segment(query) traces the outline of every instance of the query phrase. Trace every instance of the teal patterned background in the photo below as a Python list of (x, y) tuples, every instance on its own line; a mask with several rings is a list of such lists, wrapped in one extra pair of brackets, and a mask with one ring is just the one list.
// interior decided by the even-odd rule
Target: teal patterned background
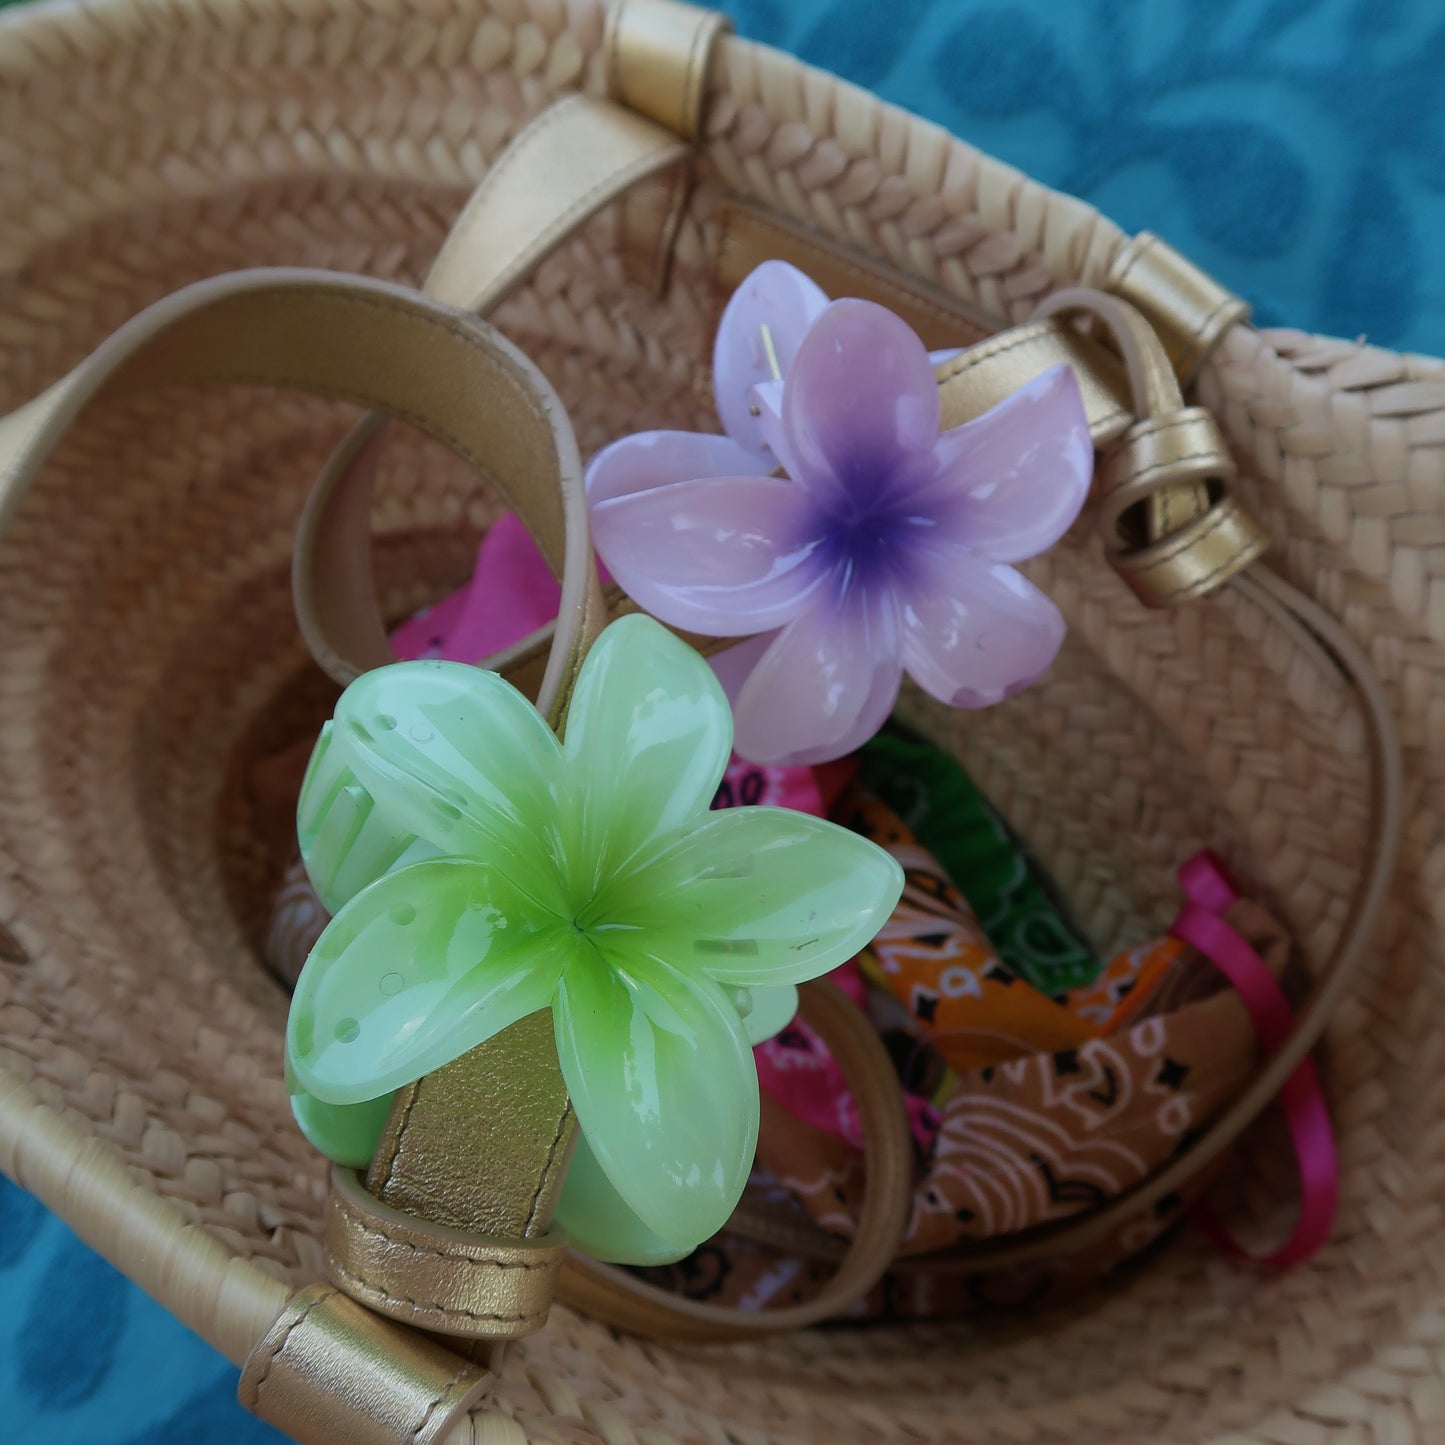
[[(1441, 355), (1445, 344), (1445, 8), (1436, 0), (830, 0), (730, 0), (741, 33), (785, 47), (931, 118), (1048, 184), (1085, 197), (1128, 229), (1153, 229), (1254, 303), (1257, 318)], [(17, 1445), (255, 1445), (280, 1439), (235, 1405), (233, 1369), (103, 1263), (22, 1193), (0, 1179), (0, 1440)]]

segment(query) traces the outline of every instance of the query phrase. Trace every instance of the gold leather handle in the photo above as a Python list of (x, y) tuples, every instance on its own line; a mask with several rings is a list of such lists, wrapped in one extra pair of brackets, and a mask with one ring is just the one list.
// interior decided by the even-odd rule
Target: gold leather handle
[[(418, 293), (385, 282), (321, 271), (276, 269), (233, 273), (189, 286), (136, 315), (66, 377), (0, 424), (0, 526), (4, 525), (66, 430), (90, 403), (168, 385), (227, 382), (277, 386), (338, 398), (405, 419), (485, 470), (518, 512), (531, 519), (544, 552), (566, 568), (574, 604), (556, 631), (546, 693), (560, 696), (563, 682), (601, 625), (604, 611), (588, 538), (579, 458), (571, 426), (549, 383), (524, 355), (481, 320)], [(345, 566), (351, 558), (342, 536), (320, 538), (329, 555)]]
[[(485, 314), (587, 219), (645, 177), (685, 156), (687, 148), (675, 135), (618, 106), (578, 96), (551, 107), (524, 129), (490, 170), (463, 211), (427, 278), (427, 292), (477, 314)], [(370, 555), (370, 507), (385, 418), (372, 414), (356, 426), (332, 456), (309, 496), (300, 525), (293, 567), (293, 589), (298, 618), (313, 655), (328, 674), (343, 685), (365, 670), (394, 660), (375, 595)], [(524, 518), (564, 589), (560, 616), (571, 618), (588, 599), (588, 573), (594, 570), (576, 471), (567, 474), (565, 508), (559, 514), (547, 472), (536, 473), (527, 487), (502, 488), (510, 504)], [(545, 676), (535, 691), (542, 711), (552, 719), (581, 659), (570, 644), (559, 648), (549, 639), (541, 650), (548, 658)]]

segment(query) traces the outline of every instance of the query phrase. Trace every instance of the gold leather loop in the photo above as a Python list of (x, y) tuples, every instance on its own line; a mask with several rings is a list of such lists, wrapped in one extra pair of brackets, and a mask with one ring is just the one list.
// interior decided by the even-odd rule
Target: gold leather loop
[(604, 39), (606, 78), (609, 94), (616, 100), (690, 141), (700, 135), (708, 70), (716, 39), (732, 29), (732, 21), (723, 14), (673, 0), (615, 0), (608, 14)]
[(1258, 559), (1268, 549), (1269, 537), (1235, 497), (1224, 497), (1202, 514), (1157, 543), (1133, 549), (1106, 548), (1106, 556), (1112, 567), (1146, 605), (1154, 607), (1170, 606), (1208, 595)]
[[(1101, 496), (1100, 526), (1106, 540), (1106, 556), (1112, 566), (1147, 606), (1171, 606), (1212, 591), (1258, 558), (1268, 548), (1267, 534), (1225, 489), (1237, 469), (1212, 415), (1204, 408), (1186, 408), (1166, 415), (1149, 417), (1131, 427), (1102, 460), (1095, 480)], [(1202, 510), (1197, 505), (1201, 488), (1207, 501)], [(1178, 499), (1185, 499), (1184, 515), (1179, 514)]]
[(493, 1373), (425, 1336), (378, 1317), (329, 1285), (312, 1286), (294, 1296), (246, 1360), (238, 1388), (239, 1402), (301, 1445), (438, 1445), (494, 1382)]
[(1136, 307), (1156, 330), (1182, 386), (1187, 387), (1229, 328), (1249, 318), (1249, 304), (1229, 291), (1154, 234), (1141, 231), (1116, 257), (1105, 283), (1108, 290)]
[(1170, 512), (1173, 496), (1181, 482), (1208, 484), (1211, 480), (1227, 481), (1236, 475), (1235, 463), (1211, 414), (1205, 408), (1187, 408), (1163, 415), (1150, 416), (1130, 427), (1096, 466), (1095, 488), (1101, 499), (1100, 525), (1106, 537), (1112, 534), (1123, 544), (1155, 540), (1142, 510), (1157, 496), (1163, 503), (1155, 525), (1159, 535), (1168, 535), (1182, 520)]
[(1052, 316), (1082, 313), (1105, 323), (1123, 358), (1138, 420), (1124, 431), (1100, 466), (1098, 478), (1103, 499), (1099, 517), (1108, 562), (1146, 606), (1165, 607), (1209, 594), (1256, 560), (1268, 547), (1268, 536), (1226, 488), (1236, 470), (1213, 419), (1202, 408), (1187, 408), (1159, 336), (1136, 308), (1116, 296), (1074, 287), (1049, 297), (1039, 311)]
[[(537, 1239), (491, 1238), (448, 1228), (389, 1207), (370, 1195), (356, 1171), (337, 1168), (333, 1170), (326, 1217), (325, 1266), (328, 1277), (354, 1299), (395, 1320), (445, 1334), (480, 1339), (514, 1338), (538, 1330), (546, 1321), (555, 1281), (566, 1247), (566, 1234), (557, 1227)], [(497, 1157), (498, 1166), (507, 1167), (505, 1152)]]

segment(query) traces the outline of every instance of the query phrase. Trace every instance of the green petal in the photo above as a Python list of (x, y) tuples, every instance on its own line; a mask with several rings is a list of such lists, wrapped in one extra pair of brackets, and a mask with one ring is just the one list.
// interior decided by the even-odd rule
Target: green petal
[(798, 989), (793, 984), (777, 987), (757, 987), (743, 991), (747, 995), (749, 1009), (743, 1016), (743, 1024), (750, 1044), (755, 1047), (776, 1035), (789, 1025), (797, 1013), (799, 1005)]
[(690, 1249), (672, 1244), (653, 1233), (627, 1205), (600, 1167), (585, 1138), (579, 1133), (556, 1211), (556, 1219), (569, 1233), (573, 1245), (584, 1253), (603, 1262), (633, 1265), (668, 1264), (686, 1256)]
[(406, 856), (410, 861), (422, 854), (472, 857), (502, 871), (548, 906), (558, 906), (562, 757), (556, 738), (526, 699), (496, 674), (454, 662), (419, 661), (378, 668), (349, 685), (317, 744), (302, 790), (298, 808), (298, 833), (309, 874), (324, 904), (333, 912)]
[(321, 1153), (336, 1164), (364, 1171), (369, 1167), (391, 1108), (395, 1092), (387, 1092), (373, 1099), (354, 1104), (340, 1105), (325, 1103), (307, 1092), (297, 1083), (291, 1083), (290, 1101), (293, 1114), (304, 1137)]
[(355, 1104), (395, 1089), (448, 1062), (527, 1015), (549, 1005), (575, 932), (565, 930), (501, 875), (464, 859), (441, 859), (412, 865), (387, 875), (355, 897), (328, 926), (311, 953), (297, 983), (288, 1020), (287, 1057), (298, 1083), (327, 1104)]
[(604, 913), (612, 926), (640, 930), (645, 947), (687, 969), (700, 969), (720, 982), (752, 987), (796, 984), (824, 974), (852, 957), (876, 937), (901, 896), (904, 874), (895, 859), (870, 841), (824, 820), (779, 808), (746, 808), (717, 811), (633, 876), (620, 881), (607, 891)]
[(689, 977), (652, 956), (597, 952), (592, 959), (570, 963), (559, 985), (554, 1012), (559, 1060), (583, 1132), (605, 1176), (649, 1231), (682, 1251), (715, 1234), (728, 1219), (746, 1183), (757, 1141), (759, 1094), (751, 1050), (737, 1011), (720, 987), (704, 977)]
[(721, 688), (708, 664), (691, 648), (649, 617), (634, 614), (611, 624), (590, 651), (580, 674), (567, 717), (565, 749), (575, 799), (572, 825), (579, 834), (573, 855), (589, 875), (573, 880), (578, 896), (591, 894), (600, 881), (625, 868), (648, 844), (708, 810), (727, 764), (732, 744), (732, 717)]

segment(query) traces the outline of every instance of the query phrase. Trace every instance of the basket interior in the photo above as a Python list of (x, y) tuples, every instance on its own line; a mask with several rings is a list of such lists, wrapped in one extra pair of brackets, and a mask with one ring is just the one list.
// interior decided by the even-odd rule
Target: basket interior
[[(256, 803), (255, 764), (316, 732), (336, 694), (307, 658), (290, 609), (288, 555), (303, 493), (352, 415), (340, 406), (275, 392), (176, 390), (95, 410), (66, 442), (0, 544), (0, 994), (0, 1057), (239, 1253), (296, 1284), (316, 1277), (324, 1167), (292, 1126), (280, 1072), (286, 996), (257, 965), (286, 819)], [(1253, 1426), (1404, 1334), (1431, 1281), (1389, 1245), (1409, 1219), (1416, 1265), (1426, 1179), (1438, 1177), (1438, 1092), (1421, 1086), (1440, 1041), (1387, 1003), (1439, 985), (1418, 951), (1400, 947), (1375, 961), (1366, 1000), (1345, 1009), (1324, 1052), (1347, 1172), (1339, 1243), (1309, 1270), (1268, 1282), (1217, 1258), (1185, 1231), (1062, 1316), (812, 1334), (730, 1351), (681, 1350), (620, 1339), (567, 1313), (509, 1355), (502, 1400), (519, 1415), (617, 1417), (689, 1439), (722, 1439), (708, 1421), (730, 1421), (749, 1440), (802, 1418), (822, 1438), (1202, 1439)], [(11, 59), (0, 130), (33, 138), (35, 163), (0, 206), (0, 411), (38, 391), (143, 305), (189, 281), (242, 265), (317, 265), (417, 283), (484, 161), (554, 89), (595, 77), (596, 13), (584, 5), (562, 17), (498, 2), (466, 11), (465, 61), (376, 41), (377, 64), (255, 67), (200, 31), (232, 23), (195, 10), (154, 79), (166, 99), (164, 128), (114, 75), (149, 52), (143, 24), (42, 64)], [(1097, 946), (1118, 947), (1162, 930), (1177, 902), (1172, 870), (1198, 846), (1218, 848), (1318, 959), (1337, 936), (1364, 829), (1365, 772), (1358, 720), (1341, 690), (1303, 664), (1287, 638), (1228, 601), (1147, 614), (1106, 570), (1087, 521), (1032, 572), (1068, 617), (1072, 635), (1048, 681), (1000, 708), (958, 715), (909, 693), (903, 715), (961, 759), (1052, 875)], [(771, 204), (788, 188), (755, 172), (769, 105), (736, 57), (665, 300), (624, 282), (611, 212), (562, 249), (494, 319), (558, 386), (586, 454), (618, 434), (645, 427), (707, 428), (708, 256), (716, 203), (741, 185)], [(398, 429), (385, 457), (375, 516), (379, 586), (393, 618), (460, 583), (499, 504), (484, 481), (432, 443)], [(1288, 1173), (1268, 1132), (1235, 1172), (1234, 1201), (1267, 1238), (1288, 1226)], [(927, 267), (978, 305), (1003, 297), (998, 268), (973, 271), (941, 241)], [(883, 167), (858, 201), (879, 254), (894, 259)], [(1014, 235), (1011, 274), (1044, 278), (1048, 267)], [(521, 63), (530, 28), (546, 40), (551, 69)], [(364, 150), (380, 110), (396, 130), (392, 149)], [(45, 119), (76, 91), (92, 99), (62, 127)], [(981, 192), (957, 225), (989, 231)], [(444, 161), (417, 148), (438, 134), (452, 135)], [(453, 137), (448, 106), (482, 121)], [(331, 129), (325, 147), (297, 139), (307, 127)], [(1330, 1423), (1328, 1401), (1295, 1420)]]

